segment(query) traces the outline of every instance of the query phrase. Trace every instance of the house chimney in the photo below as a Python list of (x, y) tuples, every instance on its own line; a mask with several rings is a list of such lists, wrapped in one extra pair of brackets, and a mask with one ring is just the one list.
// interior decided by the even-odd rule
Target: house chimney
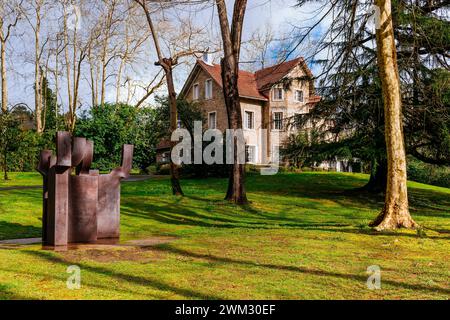
[(212, 61), (211, 56), (209, 53), (209, 51), (208, 53), (207, 51), (203, 53), (203, 62), (204, 62), (209, 65), (212, 65)]

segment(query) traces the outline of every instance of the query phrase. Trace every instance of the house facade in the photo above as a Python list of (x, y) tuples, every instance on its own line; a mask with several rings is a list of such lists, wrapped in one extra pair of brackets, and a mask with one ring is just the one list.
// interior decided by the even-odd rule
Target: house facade
[[(244, 137), (246, 144), (246, 155), (248, 163), (259, 164), (267, 164), (273, 160), (274, 149), (280, 146), (290, 134), (295, 133), (297, 129), (290, 120), (297, 115), (308, 113), (321, 98), (315, 94), (313, 76), (302, 57), (293, 60), (281, 63), (258, 71), (254, 73), (240, 70), (238, 81)], [(224, 132), (229, 127), (226, 107), (224, 101), (220, 65), (210, 63), (204, 60), (198, 60), (185, 83), (180, 93), (180, 97), (188, 101), (197, 103), (205, 113), (207, 121), (206, 127), (210, 129), (218, 129)]]

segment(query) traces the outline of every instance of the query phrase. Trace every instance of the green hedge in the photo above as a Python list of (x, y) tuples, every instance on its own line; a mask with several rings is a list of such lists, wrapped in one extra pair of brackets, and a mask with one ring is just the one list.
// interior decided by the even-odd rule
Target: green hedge
[(439, 166), (427, 164), (416, 159), (412, 157), (408, 157), (408, 164), (407, 168), (408, 172), (408, 179), (414, 181), (422, 183), (450, 188), (450, 167), (446, 166)]

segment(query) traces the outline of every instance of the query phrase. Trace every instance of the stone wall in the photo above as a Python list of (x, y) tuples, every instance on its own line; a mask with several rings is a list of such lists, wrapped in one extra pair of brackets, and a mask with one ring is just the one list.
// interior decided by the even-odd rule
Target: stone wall
[[(205, 100), (205, 80), (212, 79), (204, 70), (200, 68), (200, 72), (194, 78), (192, 82), (186, 91), (186, 95), (185, 99), (188, 101), (197, 103), (205, 113), (205, 118), (206, 122), (204, 125), (206, 128), (208, 119), (208, 112), (216, 112), (216, 124), (218, 129), (224, 132), (227, 127), (228, 129), (228, 122), (227, 113), (224, 100), (222, 88), (213, 80), (212, 98)], [(195, 101), (193, 99), (193, 85), (198, 83), (199, 87), (199, 99)]]

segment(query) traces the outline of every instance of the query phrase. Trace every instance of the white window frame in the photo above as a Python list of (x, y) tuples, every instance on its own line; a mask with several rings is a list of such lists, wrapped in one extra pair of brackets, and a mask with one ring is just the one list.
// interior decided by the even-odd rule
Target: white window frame
[[(213, 98), (213, 83), (211, 78), (206, 80), (205, 81), (205, 99), (209, 99), (208, 100)], [(208, 89), (210, 89), (210, 92), (208, 92)], [(208, 85), (209, 83), (209, 87)]]
[[(255, 128), (255, 112), (251, 110), (244, 110), (244, 129), (249, 130), (254, 130)], [(247, 113), (253, 114), (252, 115), (252, 128), (249, 128), (248, 125), (247, 117)]]
[[(274, 122), (273, 129), (276, 131), (282, 131), (283, 129), (284, 112), (282, 111), (274, 111), (273, 114), (273, 124)], [(281, 124), (280, 128), (275, 127), (277, 126), (276, 114), (281, 114), (281, 120), (280, 118)]]
[(200, 90), (199, 83), (194, 83), (192, 88), (193, 100), (195, 101), (199, 100), (200, 96)]
[[(215, 111), (211, 111), (213, 112), (208, 112), (208, 129), (217, 129), (217, 112)], [(210, 119), (210, 115), (212, 114), (216, 115), (214, 117), (214, 127), (211, 127)]]
[[(246, 163), (252, 164), (256, 164), (257, 162), (258, 157), (257, 156), (257, 146), (255, 145), (246, 144), (245, 149), (245, 157)], [(252, 161), (247, 161), (247, 148), (252, 148), (253, 152), (252, 157), (253, 155), (253, 159), (250, 160)]]
[[(274, 87), (272, 90), (272, 101), (284, 101), (285, 93), (285, 91), (283, 87), (277, 86), (279, 87)], [(280, 100), (275, 94), (276, 90), (281, 90), (281, 96), (282, 96)]]
[[(297, 89), (296, 91), (295, 89), (294, 96), (294, 101), (297, 102), (304, 102), (304, 94), (303, 90)], [(301, 92), (301, 95), (302, 99), (300, 100), (298, 99), (297, 94), (299, 92)]]

